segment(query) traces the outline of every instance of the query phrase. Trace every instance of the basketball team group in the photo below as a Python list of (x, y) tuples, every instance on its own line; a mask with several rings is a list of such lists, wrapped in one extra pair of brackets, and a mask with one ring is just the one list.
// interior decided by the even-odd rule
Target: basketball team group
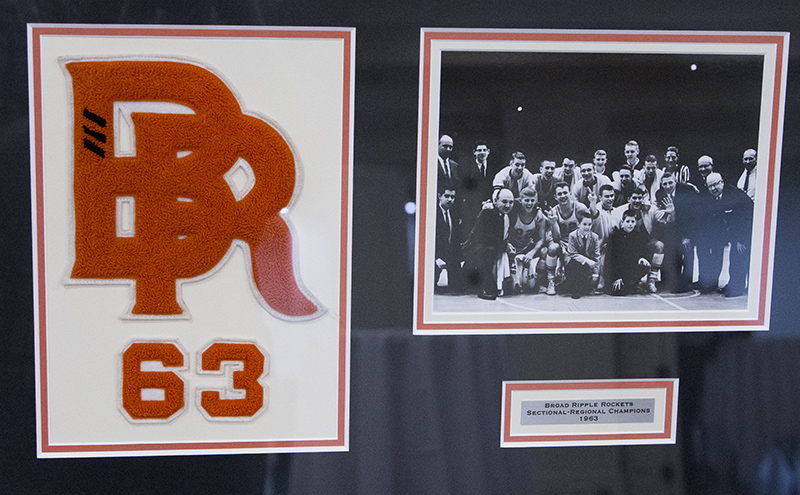
[[(567, 157), (560, 164), (544, 159), (535, 172), (519, 150), (511, 154), (507, 165), (496, 173), (489, 168), (490, 150), (486, 142), (477, 141), (472, 149), (474, 160), (460, 164), (451, 159), (454, 143), (451, 137), (443, 134), (438, 142), (437, 209), (435, 232), (435, 293), (470, 294), (489, 300), (521, 294), (559, 294), (576, 298), (596, 294), (625, 295), (663, 292), (680, 293), (695, 290), (705, 294), (718, 292), (729, 298), (746, 295), (756, 182), (757, 151), (751, 148), (743, 152), (741, 177), (729, 185), (715, 169), (712, 156), (701, 155), (693, 168), (681, 163), (678, 148), (669, 146), (663, 156), (649, 155), (640, 160), (638, 142), (629, 140), (624, 146), (626, 163), (610, 171), (606, 150), (595, 150), (592, 162), (579, 163)], [(728, 281), (722, 288), (719, 280)]]

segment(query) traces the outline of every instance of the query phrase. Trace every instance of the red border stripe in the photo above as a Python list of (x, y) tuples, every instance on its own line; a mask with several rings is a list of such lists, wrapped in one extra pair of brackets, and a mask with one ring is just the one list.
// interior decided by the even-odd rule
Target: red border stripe
[(417, 294), (418, 307), (417, 316), (417, 326), (422, 329), (424, 325), (424, 306), (425, 268), (426, 264), (424, 247), (427, 239), (426, 233), (427, 187), (427, 159), (430, 100), (429, 90), (430, 86), (430, 65), (431, 39), (425, 36), (423, 48), (424, 49), (422, 74), (423, 82), (421, 95), (422, 101), (421, 115), (420, 146), (419, 154), (421, 163), (420, 172), (420, 189), (417, 212), (418, 223), (419, 227), (417, 232), (418, 244), (420, 251), (418, 258), (417, 275), (418, 273)]
[(38, 300), (39, 345), (38, 352), (40, 357), (39, 368), (40, 405), (42, 418), (41, 433), (43, 443), (49, 439), (47, 368), (46, 307), (45, 247), (44, 224), (43, 172), (42, 115), (41, 79), (41, 58), (39, 37), (35, 35), (35, 28), (32, 37), (33, 69), (34, 105), (35, 161), (36, 176), (35, 180), (36, 196), (37, 240)]

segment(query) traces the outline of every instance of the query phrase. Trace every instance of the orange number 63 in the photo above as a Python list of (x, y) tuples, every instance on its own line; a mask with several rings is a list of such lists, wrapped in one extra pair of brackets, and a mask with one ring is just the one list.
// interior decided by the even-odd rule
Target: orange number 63
[[(132, 421), (157, 422), (170, 421), (185, 410), (189, 386), (177, 372), (188, 370), (188, 357), (175, 342), (133, 342), (122, 353), (122, 407)], [(251, 419), (266, 407), (265, 391), (259, 380), (268, 368), (268, 355), (260, 350), (253, 342), (213, 342), (198, 355), (199, 374), (224, 375), (223, 363), (234, 362), (231, 387), (220, 389), (197, 389), (197, 404), (208, 419), (222, 421)]]

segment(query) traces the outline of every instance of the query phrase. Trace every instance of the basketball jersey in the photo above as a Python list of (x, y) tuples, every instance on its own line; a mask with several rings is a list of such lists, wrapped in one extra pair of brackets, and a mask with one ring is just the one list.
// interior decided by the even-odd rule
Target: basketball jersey
[(509, 242), (518, 250), (522, 249), (531, 244), (536, 242), (538, 236), (539, 222), (542, 213), (538, 212), (529, 223), (525, 223), (522, 219), (520, 215), (517, 215), (514, 222), (509, 231)]
[(577, 205), (573, 205), (573, 209), (570, 215), (565, 218), (562, 216), (560, 208), (557, 206), (553, 207), (557, 213), (562, 242), (567, 242), (570, 233), (578, 229), (578, 222), (576, 214), (578, 208)]

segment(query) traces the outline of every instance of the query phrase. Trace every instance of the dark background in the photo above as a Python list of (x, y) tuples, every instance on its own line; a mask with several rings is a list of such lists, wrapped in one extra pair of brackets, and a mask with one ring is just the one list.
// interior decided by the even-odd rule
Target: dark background
[(567, 155), (579, 163), (592, 162), (594, 150), (603, 149), (608, 153), (607, 176), (625, 162), (624, 144), (632, 139), (640, 144), (640, 159), (643, 164), (647, 155), (654, 154), (662, 166), (666, 147), (673, 145), (680, 149), (682, 164), (689, 164), (694, 174), (699, 156), (709, 155), (714, 158), (715, 170), (734, 183), (742, 172), (742, 152), (757, 146), (763, 73), (763, 56), (708, 55), (444, 52), (442, 57), (440, 134), (447, 133), (455, 139), (454, 156), (459, 163), (471, 163), (475, 140), (482, 139), (488, 142), (496, 168), (508, 165), (512, 151), (522, 151), (528, 159), (528, 169), (535, 173), (542, 160), (549, 159), (559, 163)]
[[(415, 198), (420, 27), (791, 31), (800, 26), (800, 4), (793, 0), (759, 3), (739, 1), (679, 2), (494, 1), (469, 4), (451, 1), (427, 2), (236, 0), (119, 1), (91, 0), (0, 1), (0, 145), (3, 177), (0, 183), (0, 363), (2, 367), (0, 423), (0, 492), (12, 494), (299, 493), (541, 493), (545, 494), (734, 493), (791, 493), (774, 480), (799, 481), (797, 440), (800, 436), (800, 348), (798, 291), (799, 187), (800, 86), (797, 79), (800, 47), (793, 41), (790, 52), (771, 326), (769, 334), (650, 334), (464, 337), (411, 337), (413, 279), (408, 258), (409, 218), (402, 207)], [(25, 22), (348, 26), (357, 28), (354, 172), (351, 437), (350, 453), (51, 460), (36, 460), (26, 39)], [(501, 380), (642, 378), (680, 377), (679, 444), (671, 446), (499, 449)], [(606, 145), (611, 165), (621, 160), (622, 144), (632, 138), (663, 151), (665, 143), (648, 141), (640, 134), (668, 129), (689, 134), (694, 126), (753, 124), (749, 119), (730, 118), (745, 101), (730, 101), (713, 95), (673, 102), (655, 111), (653, 126), (608, 129), (608, 140), (577, 146), (578, 154)], [(559, 87), (579, 88), (604, 67), (576, 68)], [(671, 115), (697, 108), (712, 109), (707, 120), (671, 119)], [(621, 115), (630, 110), (623, 103), (593, 106), (585, 111)], [(750, 144), (735, 140), (736, 151), (713, 151), (732, 164)], [(560, 144), (534, 144), (533, 155), (561, 152)], [(702, 153), (700, 143), (682, 149), (685, 163)], [(506, 114), (497, 125), (510, 129), (514, 117)], [(712, 145), (726, 147), (722, 137)]]

